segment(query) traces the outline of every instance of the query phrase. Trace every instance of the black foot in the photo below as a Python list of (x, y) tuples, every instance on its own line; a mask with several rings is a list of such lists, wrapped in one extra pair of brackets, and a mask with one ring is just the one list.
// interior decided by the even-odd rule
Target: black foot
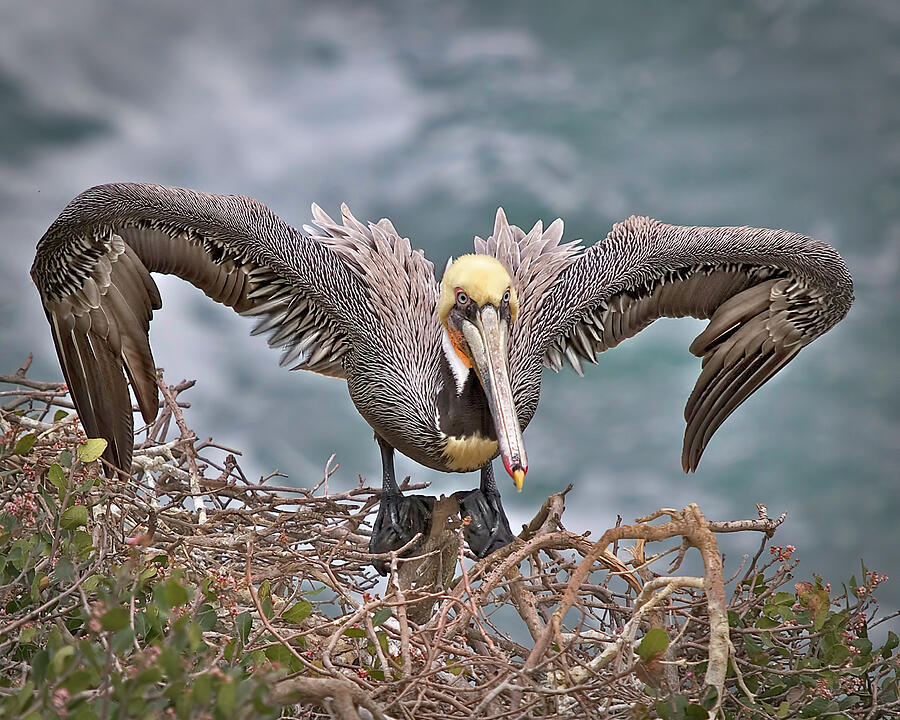
[(467, 516), (471, 519), (464, 529), (465, 538), (471, 550), (477, 557), (482, 558), (513, 542), (515, 537), (512, 533), (497, 490), (485, 493), (482, 488), (468, 491), (459, 491), (453, 494), (460, 506), (460, 515), (464, 520)]
[[(416, 534), (421, 533), (420, 539), (401, 554), (401, 558), (414, 555), (421, 550), (430, 534), (435, 497), (419, 495), (401, 496), (383, 496), (370, 538), (369, 553), (379, 554), (397, 550), (411, 541)], [(380, 575), (387, 575), (390, 570), (390, 564), (383, 560), (375, 560), (372, 565)]]

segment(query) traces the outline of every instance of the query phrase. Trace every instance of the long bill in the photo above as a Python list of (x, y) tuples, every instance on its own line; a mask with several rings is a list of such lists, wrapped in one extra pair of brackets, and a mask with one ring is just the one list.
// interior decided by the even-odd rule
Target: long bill
[(500, 319), (499, 310), (489, 303), (480, 309), (473, 322), (463, 322), (463, 331), (473, 364), (483, 387), (495, 425), (501, 458), (507, 471), (513, 479), (517, 489), (521, 491), (527, 469), (527, 460), (521, 431), (514, 403), (508, 368), (508, 325)]

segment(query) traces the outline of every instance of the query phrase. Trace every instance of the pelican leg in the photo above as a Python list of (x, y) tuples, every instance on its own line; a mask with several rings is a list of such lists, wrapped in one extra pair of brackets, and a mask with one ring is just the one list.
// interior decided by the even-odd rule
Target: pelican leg
[(493, 477), (492, 463), (488, 462), (481, 470), (481, 484), (479, 489), (467, 491), (460, 491), (453, 494), (460, 504), (460, 514), (464, 519), (467, 515), (470, 520), (464, 531), (467, 543), (475, 555), (482, 558), (511, 543), (515, 538), (510, 529), (509, 522), (503, 509), (500, 495)]
[[(396, 481), (393, 458), (394, 448), (376, 435), (381, 450), (383, 469), (383, 479), (382, 492), (378, 514), (373, 525), (369, 546), (369, 552), (375, 554), (386, 553), (403, 547), (413, 539), (417, 533), (421, 533), (421, 539), (401, 554), (404, 558), (413, 555), (421, 549), (430, 534), (435, 497), (420, 495), (403, 495)], [(383, 560), (375, 560), (372, 565), (380, 575), (387, 575), (390, 569), (389, 563)]]

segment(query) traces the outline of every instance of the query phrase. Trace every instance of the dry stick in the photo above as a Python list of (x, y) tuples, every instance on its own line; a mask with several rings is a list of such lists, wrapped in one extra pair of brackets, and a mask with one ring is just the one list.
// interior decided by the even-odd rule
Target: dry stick
[(252, 542), (248, 542), (247, 547), (245, 565), (245, 581), (250, 595), (261, 621), (265, 627), (276, 639), (279, 643), (283, 646), (298, 660), (306, 667), (316, 670), (315, 666), (311, 666), (301, 654), (272, 626), (267, 617), (253, 585), (251, 569), (251, 565), (253, 546)]
[(331, 476), (340, 466), (339, 464), (335, 464), (333, 468), (331, 464), (336, 456), (335, 453), (332, 453), (326, 463), (322, 480), (315, 486), (311, 489), (310, 494), (314, 494), (318, 490), (323, 487), (322, 497), (328, 496), (328, 483)]
[(408, 679), (411, 674), (411, 657), (409, 643), (409, 626), (406, 608), (406, 599), (398, 577), (397, 557), (396, 553), (391, 555), (391, 572), (390, 579), (400, 602), (397, 606), (397, 612), (400, 631), (402, 665), (401, 676), (404, 679)]
[(748, 688), (745, 683), (743, 675), (736, 657), (737, 654), (734, 646), (729, 637), (728, 644), (729, 651), (734, 661), (732, 664), (738, 685), (752, 704), (756, 702), (755, 695)]
[(704, 583), (703, 579), (694, 577), (676, 577), (659, 577), (647, 583), (635, 602), (634, 612), (622, 631), (619, 637), (597, 657), (592, 660), (589, 666), (593, 669), (598, 669), (606, 664), (628, 645), (632, 643), (641, 620), (656, 606), (673, 592), (682, 587), (691, 587), (703, 589)]
[(371, 615), (367, 613), (363, 616), (365, 624), (367, 636), (373, 644), (382, 671), (387, 679), (390, 675), (390, 667), (382, 649), (381, 644), (377, 636)]
[[(561, 649), (560, 625), (564, 616), (577, 600), (580, 587), (592, 570), (594, 562), (601, 557), (610, 543), (624, 539), (640, 539), (658, 541), (681, 535), (700, 551), (705, 570), (704, 582), (710, 623), (709, 658), (705, 682), (716, 688), (718, 696), (715, 710), (716, 714), (724, 696), (724, 683), (727, 669), (729, 633), (722, 572), (722, 563), (715, 538), (698, 506), (691, 504), (679, 512), (672, 510), (661, 510), (645, 518), (639, 518), (638, 524), (621, 526), (607, 530), (586, 556), (572, 575), (562, 599), (543, 634), (536, 643), (525, 663), (523, 670), (527, 672), (535, 669), (554, 637), (558, 638)], [(664, 513), (670, 516), (670, 522), (657, 526), (646, 524)]]
[[(357, 720), (359, 716), (355, 706), (360, 705), (364, 707), (378, 720), (389, 720), (382, 710), (359, 688), (339, 673), (332, 678), (296, 678), (280, 681), (272, 692), (273, 697), (283, 704), (289, 704), (291, 696), (298, 695), (308, 702), (314, 702), (328, 709), (327, 698), (333, 697), (341, 719)], [(261, 621), (267, 630), (297, 659), (309, 670), (319, 673), (321, 669), (311, 664), (288, 642), (280, 634), (271, 624), (265, 614), (261, 603), (252, 582), (251, 565), (253, 546), (249, 541), (247, 545), (245, 568), (245, 579), (248, 590)]]
[[(41, 391), (49, 391), (63, 393), (65, 392), (65, 384), (56, 382), (44, 382), (32, 380), (25, 377), (25, 372), (30, 364), (30, 360), (13, 375), (4, 374), (0, 374), (0, 382), (10, 384), (19, 385)], [(29, 354), (29, 358), (33, 357)]]
[[(486, 598), (494, 588), (498, 586), (505, 577), (515, 581), (515, 576), (510, 574), (512, 568), (517, 567), (522, 560), (538, 550), (558, 544), (561, 548), (571, 548), (573, 543), (589, 548), (593, 547), (585, 538), (566, 531), (550, 532), (549, 526), (558, 523), (558, 515), (554, 521), (553, 513), (554, 509), (563, 507), (562, 501), (571, 486), (549, 497), (530, 524), (523, 529), (522, 536), (531, 537), (522, 544), (517, 542), (497, 551), (488, 558), (483, 559), (474, 565), (470, 572), (471, 577), (476, 578), (486, 571), (489, 565), (493, 565), (492, 571), (480, 585), (479, 600)], [(604, 549), (598, 555), (598, 561), (612, 569), (628, 573), (627, 569), (619, 559)], [(445, 628), (453, 635), (471, 619), (468, 609), (464, 607), (457, 617)], [(459, 602), (465, 592), (465, 586), (458, 581), (450, 597)], [(446, 619), (446, 605), (437, 619), (430, 622), (427, 627), (432, 627), (439, 621), (442, 626)], [(639, 591), (641, 586), (632, 575), (626, 575), (625, 579)]]
[(483, 638), (493, 654), (497, 655), (497, 649), (481, 621), (478, 609), (476, 606), (469, 579), (468, 571), (465, 566), (463, 527), (461, 525), (457, 530), (459, 547), (459, 563), (468, 603), (469, 610)]
[[(574, 544), (581, 553), (580, 544), (593, 547), (583, 538), (567, 531), (558, 531), (544, 535), (536, 535), (523, 545), (518, 543), (497, 551), (489, 558), (482, 560), (471, 569), (470, 576), (475, 577), (486, 571), (489, 560), (495, 566), (481, 584), (479, 598), (486, 598), (491, 591), (501, 584), (502, 580), (507, 577), (513, 567), (517, 567), (520, 562), (533, 553), (548, 547), (570, 548)], [(458, 616), (448, 625), (447, 630), (452, 636), (471, 619), (468, 609), (464, 606)], [(610, 569), (627, 571), (623, 563), (608, 552), (603, 552), (598, 559)], [(449, 597), (458, 602), (466, 590), (462, 583), (458, 583)], [(629, 575), (626, 579), (635, 584), (640, 590), (640, 584)], [(495, 556), (503, 557), (505, 551), (506, 558), (494, 560)]]
[(176, 398), (176, 391), (163, 382), (161, 373), (157, 371), (156, 376), (157, 384), (163, 394), (166, 406), (170, 409), (178, 427), (182, 438), (186, 446), (185, 454), (190, 471), (190, 485), (194, 508), (198, 515), (198, 524), (203, 525), (206, 521), (207, 517), (199, 482), (201, 475), (196, 462), (196, 454), (193, 447), (193, 443), (197, 436), (188, 428)]

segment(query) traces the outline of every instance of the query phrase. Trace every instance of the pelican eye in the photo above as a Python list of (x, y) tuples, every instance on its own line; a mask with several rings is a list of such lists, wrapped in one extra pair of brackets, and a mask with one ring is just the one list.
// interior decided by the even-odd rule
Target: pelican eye
[(468, 295), (464, 291), (460, 290), (456, 292), (456, 301), (458, 305), (463, 306), (467, 305), (469, 301)]
[(502, 297), (503, 302), (509, 302), (510, 298), (510, 292), (508, 288), (504, 293), (503, 298)]

